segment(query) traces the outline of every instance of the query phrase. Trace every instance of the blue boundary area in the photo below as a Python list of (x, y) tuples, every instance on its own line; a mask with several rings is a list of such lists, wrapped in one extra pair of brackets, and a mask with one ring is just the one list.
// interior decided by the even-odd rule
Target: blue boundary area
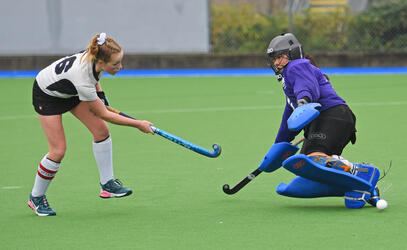
[[(270, 76), (274, 75), (273, 70), (266, 68), (244, 68), (242, 69), (148, 69), (122, 70), (115, 76), (120, 77), (182, 77), (225, 76)], [(392, 74), (407, 74), (407, 67), (371, 67), (367, 68), (321, 68), (323, 72), (329, 75), (369, 75)], [(37, 75), (39, 71), (0, 71), (0, 78), (33, 78)], [(108, 74), (105, 74), (104, 77), (112, 77)]]

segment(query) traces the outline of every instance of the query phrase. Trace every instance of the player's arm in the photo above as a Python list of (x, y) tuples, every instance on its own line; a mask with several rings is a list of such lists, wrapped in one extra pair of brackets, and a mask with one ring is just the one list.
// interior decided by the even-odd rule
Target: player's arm
[(293, 113), (292, 108), (288, 102), (287, 102), (285, 107), (282, 119), (278, 133), (275, 140), (275, 143), (284, 142), (291, 142), (299, 132), (294, 131), (290, 131), (288, 128), (287, 121), (290, 116)]
[[(303, 63), (294, 66), (290, 68), (290, 72), (286, 74), (289, 75), (289, 80), (295, 83), (293, 87), (294, 89), (294, 93), (298, 101), (302, 99), (307, 101), (307, 103), (316, 102), (320, 98), (320, 94), (318, 81), (314, 74), (312, 70), (311, 65)], [(301, 102), (298, 104), (307, 104)]]
[(135, 127), (145, 133), (149, 133), (154, 134), (154, 133), (150, 127), (152, 124), (151, 122), (143, 120), (136, 120), (128, 118), (112, 112), (106, 109), (105, 105), (103, 103), (100, 99), (97, 99), (93, 101), (84, 101), (88, 104), (89, 108), (95, 115), (108, 122), (119, 125)]

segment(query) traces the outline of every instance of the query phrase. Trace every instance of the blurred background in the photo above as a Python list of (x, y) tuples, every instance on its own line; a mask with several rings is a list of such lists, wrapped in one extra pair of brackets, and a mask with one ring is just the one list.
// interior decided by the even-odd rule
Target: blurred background
[(320, 67), (360, 67), (407, 66), (407, 17), (407, 1), (403, 0), (141, 0), (137, 1), (123, 0), (110, 1), (106, 0), (18, 0), (14, 1), (2, 0), (0, 12), (0, 70), (38, 70), (64, 55), (72, 54), (85, 48), (91, 37), (97, 33), (104, 32), (118, 40), (125, 50), (125, 58), (124, 65), (126, 69), (202, 68), (266, 68), (265, 51), (269, 42), (274, 36), (287, 32), (293, 32), (302, 44), (306, 52), (312, 54)]

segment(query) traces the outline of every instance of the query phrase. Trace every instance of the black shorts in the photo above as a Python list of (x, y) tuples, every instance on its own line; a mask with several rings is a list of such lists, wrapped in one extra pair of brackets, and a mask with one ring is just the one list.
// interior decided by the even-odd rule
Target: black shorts
[(301, 149), (301, 153), (305, 154), (309, 154), (313, 152), (322, 152), (328, 155), (341, 155), (344, 148), (350, 141), (354, 144), (356, 140), (356, 117), (348, 106), (344, 105), (338, 105), (321, 112), (319, 116), (307, 126), (304, 129), (305, 140)]
[(48, 95), (42, 91), (38, 85), (37, 81), (35, 79), (33, 89), (33, 105), (35, 110), (38, 114), (47, 116), (52, 115), (59, 115), (71, 110), (79, 104), (80, 102), (79, 98), (76, 96), (69, 98), (60, 98)]

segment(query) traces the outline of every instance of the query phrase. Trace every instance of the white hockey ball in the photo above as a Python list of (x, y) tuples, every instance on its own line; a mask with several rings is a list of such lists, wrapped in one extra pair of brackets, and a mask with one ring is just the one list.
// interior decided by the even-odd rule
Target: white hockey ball
[(386, 200), (380, 199), (382, 200), (377, 201), (376, 206), (379, 210), (383, 210), (383, 209), (387, 208), (388, 204)]

